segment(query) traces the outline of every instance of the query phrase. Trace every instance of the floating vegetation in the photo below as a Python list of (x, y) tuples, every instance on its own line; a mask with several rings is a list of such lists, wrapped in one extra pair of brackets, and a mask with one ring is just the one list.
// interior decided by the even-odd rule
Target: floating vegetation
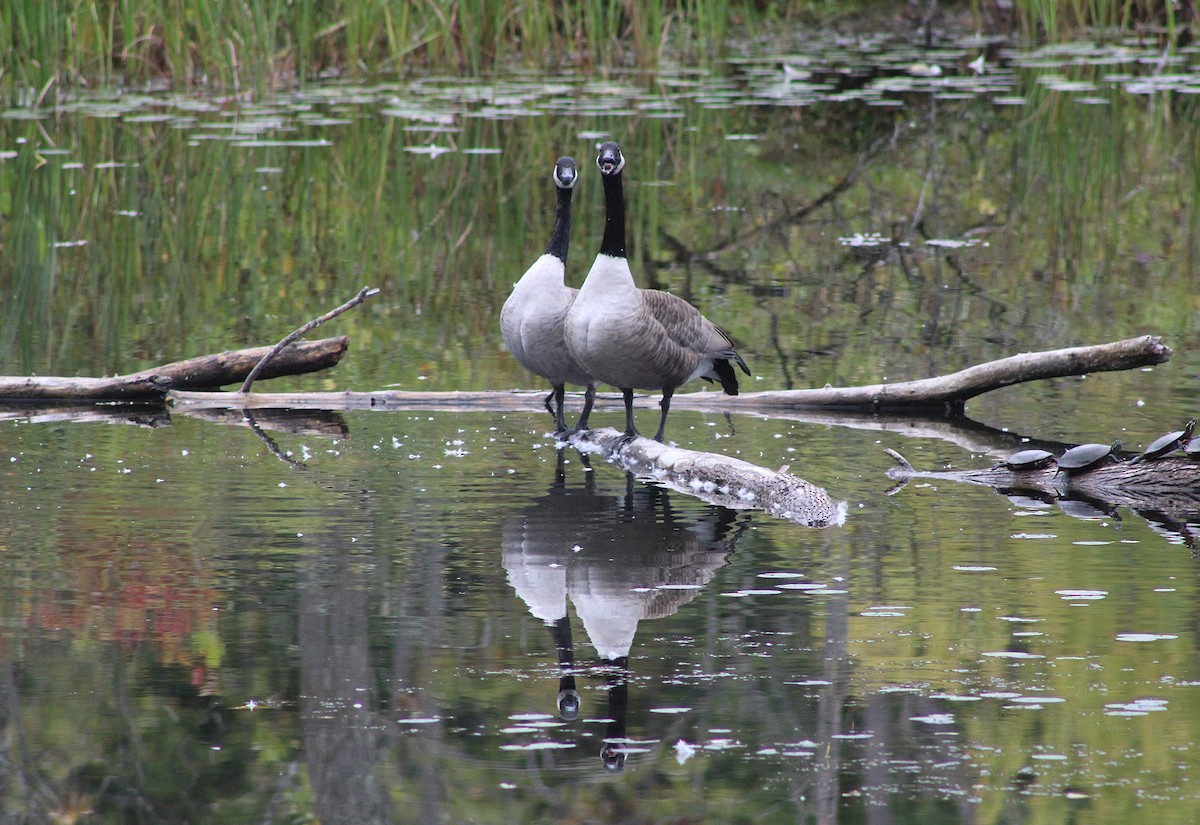
[(519, 745), (515, 744), (508, 744), (500, 745), (500, 750), (505, 751), (531, 751), (554, 750), (565, 750), (577, 747), (575, 742), (559, 742), (543, 741)]
[(1055, 593), (1067, 601), (1096, 601), (1101, 600), (1107, 597), (1108, 591), (1074, 590), (1056, 590)]
[(855, 233), (854, 235), (841, 237), (838, 238), (838, 242), (844, 246), (863, 248), (864, 247), (875, 247), (893, 244), (892, 240), (878, 233)]
[(1174, 640), (1179, 638), (1177, 634), (1161, 634), (1130, 632), (1116, 634), (1116, 641), (1142, 643), (1149, 642)]
[(1166, 711), (1168, 707), (1168, 700), (1162, 699), (1143, 698), (1126, 703), (1111, 703), (1105, 705), (1105, 715), (1112, 716), (1145, 716), (1151, 713)]

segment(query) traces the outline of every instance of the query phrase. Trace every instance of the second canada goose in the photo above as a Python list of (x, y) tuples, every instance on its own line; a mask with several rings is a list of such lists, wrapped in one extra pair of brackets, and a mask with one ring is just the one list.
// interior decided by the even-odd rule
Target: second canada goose
[(626, 161), (617, 142), (607, 142), (601, 145), (597, 162), (603, 178), (606, 209), (606, 222), (600, 250), (567, 316), (565, 334), (567, 347), (576, 360), (596, 381), (614, 385), (623, 391), (626, 413), (625, 437), (632, 439), (638, 435), (633, 416), (633, 392), (634, 388), (662, 390), (661, 417), (655, 440), (662, 441), (672, 395), (677, 387), (696, 378), (719, 382), (727, 395), (739, 394), (734, 362), (749, 376), (750, 372), (727, 334), (686, 301), (668, 292), (637, 288), (626, 258), (622, 172)]
[[(576, 160), (563, 156), (556, 162), (553, 179), (557, 189), (556, 220), (547, 250), (529, 268), (515, 285), (500, 314), (500, 327), (505, 344), (519, 363), (532, 372), (549, 380), (553, 388), (545, 403), (556, 418), (556, 435), (568, 433), (563, 411), (565, 384), (586, 385), (584, 405), (576, 430), (586, 429), (595, 394), (595, 383), (565, 347), (563, 329), (565, 317), (579, 290), (566, 287), (564, 278), (570, 240), (572, 192), (578, 177)], [(556, 407), (551, 410), (551, 399)]]

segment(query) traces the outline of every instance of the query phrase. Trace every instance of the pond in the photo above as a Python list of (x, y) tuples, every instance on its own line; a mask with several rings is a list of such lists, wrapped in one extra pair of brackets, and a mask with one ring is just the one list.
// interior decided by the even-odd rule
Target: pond
[[(594, 149), (611, 135), (625, 147), (631, 261), (640, 283), (680, 293), (729, 330), (754, 373), (750, 390), (848, 385), (928, 377), (1015, 353), (1161, 334), (1175, 356), (1156, 368), (1028, 383), (973, 399), (964, 420), (671, 411), (670, 440), (797, 473), (847, 504), (845, 523), (815, 530), (754, 511), (719, 508), (555, 446), (545, 412), (436, 409), (206, 416), (165, 409), (8, 409), (0, 419), (0, 807), (7, 822), (1193, 822), (1200, 811), (1200, 612), (1193, 526), (1125, 509), (1081, 511), (938, 480), (891, 489), (889, 447), (924, 469), (988, 467), (1025, 439), (1066, 444), (1119, 438), (1136, 451), (1198, 412), (1200, 151), (1195, 128), (1200, 79), (1195, 48), (1164, 55), (1151, 39), (1021, 50), (977, 38), (920, 51), (888, 36), (800, 40), (784, 51), (748, 43), (742, 57), (714, 67), (572, 76), (428, 77), (363, 86), (335, 80), (264, 99), (132, 88), (85, 91), (53, 108), (11, 108), (0, 117), (0, 374), (103, 375), (274, 340), (371, 284), (381, 294), (321, 329), (352, 338), (348, 356), (334, 371), (255, 385), (257, 390), (544, 389), (504, 352), (495, 319), (511, 285), (544, 248), (554, 219), (550, 173), (558, 154), (577, 156), (581, 167), (568, 278), (578, 286), (599, 244), (603, 210)], [(618, 426), (620, 402), (602, 400), (592, 423)]]

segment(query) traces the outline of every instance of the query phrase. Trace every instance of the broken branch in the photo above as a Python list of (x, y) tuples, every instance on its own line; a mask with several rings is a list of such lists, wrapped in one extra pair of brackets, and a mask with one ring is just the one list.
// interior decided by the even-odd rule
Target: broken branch
[(325, 322), (345, 312), (379, 292), (378, 288), (364, 287), (354, 297), (340, 306), (310, 321), (288, 335), (268, 351), (246, 377), (238, 392), (243, 394), (248, 393), (253, 382), (265, 369), (270, 362), (285, 348), (293, 342)]

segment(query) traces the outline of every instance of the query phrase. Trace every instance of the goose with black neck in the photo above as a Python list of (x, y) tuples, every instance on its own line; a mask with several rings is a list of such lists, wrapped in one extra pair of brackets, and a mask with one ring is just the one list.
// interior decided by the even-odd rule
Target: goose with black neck
[(639, 435), (633, 416), (633, 389), (659, 390), (662, 394), (660, 423), (654, 439), (662, 443), (672, 395), (679, 386), (696, 378), (718, 382), (726, 394), (738, 395), (738, 382), (734, 363), (748, 375), (750, 371), (728, 335), (685, 300), (665, 291), (637, 288), (626, 257), (625, 210), (622, 176), (626, 160), (617, 142), (603, 142), (596, 160), (603, 180), (606, 214), (604, 231), (599, 252), (566, 317), (565, 342), (573, 358), (595, 381), (619, 387), (623, 395), (626, 415), (625, 440), (630, 441)]
[[(572, 193), (578, 178), (577, 162), (572, 158), (563, 156), (556, 162), (553, 179), (557, 190), (556, 220), (547, 249), (529, 268), (515, 285), (500, 314), (500, 327), (505, 344), (517, 361), (528, 370), (550, 381), (553, 390), (545, 400), (546, 407), (556, 419), (556, 436), (563, 437), (575, 431), (587, 429), (589, 415), (595, 399), (595, 382), (568, 350), (564, 340), (564, 321), (578, 291), (565, 284), (565, 269), (570, 245)], [(564, 418), (565, 384), (586, 386), (584, 406), (575, 430), (568, 430)]]

